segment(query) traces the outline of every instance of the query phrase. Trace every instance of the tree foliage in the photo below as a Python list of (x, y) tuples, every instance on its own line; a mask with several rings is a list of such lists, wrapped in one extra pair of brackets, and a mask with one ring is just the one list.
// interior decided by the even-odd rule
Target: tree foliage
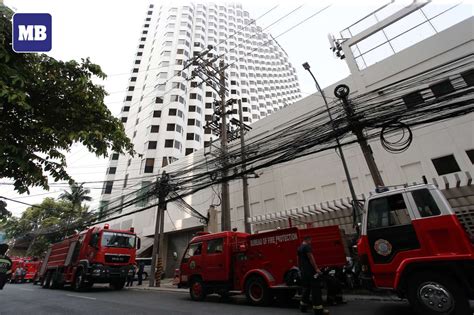
[(92, 199), (91, 197), (86, 195), (90, 194), (90, 189), (86, 188), (83, 187), (84, 183), (78, 184), (73, 182), (70, 186), (70, 191), (64, 191), (59, 197), (60, 199), (68, 201), (72, 203), (73, 207), (77, 208), (81, 207), (83, 201), (91, 201)]
[(5, 222), (8, 217), (11, 217), (11, 212), (7, 210), (7, 203), (5, 201), (1, 200), (0, 201), (0, 223)]
[(122, 123), (112, 115), (104, 103), (106, 92), (102, 86), (93, 83), (92, 78), (106, 78), (101, 68), (87, 59), (80, 61), (60, 61), (44, 54), (20, 54), (13, 52), (11, 44), (12, 34), (11, 19), (12, 11), (0, 4), (0, 150), (0, 178), (12, 178), (16, 190), (21, 193), (28, 192), (28, 187), (39, 186), (48, 189), (48, 174), (56, 180), (72, 180), (66, 169), (66, 162), (64, 154), (75, 143), (82, 143), (90, 152), (106, 157), (109, 150), (121, 153), (127, 152), (133, 154), (133, 147), (126, 135)]
[(87, 207), (75, 207), (70, 201), (62, 200), (56, 200), (52, 198), (45, 198), (42, 203), (28, 208), (23, 212), (20, 218), (14, 217), (10, 217), (3, 226), (8, 238), (25, 241), (29, 244), (27, 255), (42, 256), (50, 244), (61, 240), (67, 235), (73, 234), (75, 230), (81, 230), (85, 228), (92, 217), (92, 213), (88, 212)]

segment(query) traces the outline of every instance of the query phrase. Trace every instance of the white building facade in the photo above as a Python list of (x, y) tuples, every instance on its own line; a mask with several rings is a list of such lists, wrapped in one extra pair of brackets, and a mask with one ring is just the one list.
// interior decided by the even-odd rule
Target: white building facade
[[(349, 28), (344, 30), (342, 48), (352, 75), (325, 89), (326, 95), (333, 97), (334, 87), (338, 84), (347, 84), (353, 93), (350, 97), (371, 91), (455, 60), (471, 55), (474, 50), (474, 18), (460, 11), (455, 7), (435, 13), (435, 9), (424, 3), (413, 3), (407, 7), (387, 14), (369, 27), (361, 30), (356, 34)], [(332, 149), (264, 169), (258, 173), (258, 178), (249, 179), (251, 221), (254, 232), (288, 226), (291, 217), (297, 225), (339, 224), (348, 233), (352, 232), (351, 210), (346, 199), (350, 196), (346, 179), (339, 156)], [(396, 185), (421, 181), (422, 176), (443, 186), (470, 185), (472, 180), (474, 157), (474, 114), (470, 114), (460, 117), (413, 128), (413, 142), (406, 152), (395, 154), (385, 151), (378, 140), (370, 141), (374, 157), (386, 185)], [(177, 252), (179, 257), (192, 234), (204, 228), (201, 222), (170, 203), (165, 218), (166, 246), (166, 269), (169, 276), (176, 264), (173, 253)], [(249, 136), (275, 132), (283, 128), (299, 117), (325, 105), (319, 94), (314, 94), (259, 121), (253, 123)], [(348, 145), (343, 148), (356, 192), (361, 197), (374, 191), (374, 185), (359, 145)], [(150, 209), (109, 222), (116, 227), (127, 228), (133, 225), (138, 233), (146, 239), (154, 234), (155, 209)], [(184, 198), (188, 203), (205, 216), (219, 202), (217, 185)], [(230, 182), (232, 226), (243, 232), (244, 228), (242, 185), (240, 180)], [(432, 27), (432, 33), (421, 30), (425, 37), (418, 37), (407, 46), (397, 46), (395, 41), (417, 27)], [(472, 65), (449, 77), (465, 87), (473, 85), (473, 69)], [(171, 172), (202, 158), (205, 150), (200, 150), (166, 167), (167, 171)], [(388, 31), (379, 43), (363, 50), (364, 40), (381, 34), (395, 25), (401, 34), (390, 35)], [(404, 19), (412, 19), (420, 14), (425, 15), (416, 21), (414, 28), (401, 29), (400, 22)], [(216, 217), (211, 213), (211, 218), (219, 230), (220, 208), (216, 206)], [(124, 213), (138, 209), (139, 205), (125, 209)], [(452, 14), (449, 19), (442, 20), (444, 14)], [(379, 48), (384, 51), (372, 53)]]
[[(238, 98), (242, 100), (244, 123), (250, 124), (293, 103), (300, 98), (300, 90), (295, 71), (285, 52), (271, 36), (263, 31), (239, 4), (219, 5), (209, 3), (178, 6), (150, 5), (144, 22), (121, 116), (127, 134), (133, 143), (138, 155), (133, 158), (129, 156), (113, 154), (108, 167), (101, 204), (104, 211), (117, 203), (125, 201), (127, 192), (148, 185), (161, 168), (208, 145), (212, 137), (211, 130), (205, 126), (212, 118), (214, 101), (219, 99), (215, 90), (206, 83), (202, 83), (198, 77), (192, 78), (193, 66), (183, 69), (187, 61), (211, 46), (210, 52), (203, 57), (210, 59), (220, 55), (228, 67), (226, 73), (227, 98)], [(238, 111), (234, 108), (232, 116), (238, 117)]]

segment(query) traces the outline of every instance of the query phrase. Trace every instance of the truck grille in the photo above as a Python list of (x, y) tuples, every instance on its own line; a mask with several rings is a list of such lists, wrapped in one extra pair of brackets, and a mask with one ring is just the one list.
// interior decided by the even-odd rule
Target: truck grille
[(130, 256), (128, 255), (122, 255), (106, 254), (105, 257), (105, 262), (110, 263), (128, 263), (130, 258)]
[(469, 235), (471, 239), (471, 243), (472, 242), (474, 241), (474, 207), (470, 206), (466, 207), (459, 207), (454, 209), (455, 212), (458, 219), (463, 226), (466, 231)]

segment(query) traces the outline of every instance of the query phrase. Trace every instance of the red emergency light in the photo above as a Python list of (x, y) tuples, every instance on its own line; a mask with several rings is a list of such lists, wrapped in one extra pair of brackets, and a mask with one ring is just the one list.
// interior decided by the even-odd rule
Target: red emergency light
[(129, 231), (130, 229), (130, 232), (134, 233), (134, 227), (130, 227)]
[(104, 229), (109, 229), (109, 224), (105, 224), (104, 227)]

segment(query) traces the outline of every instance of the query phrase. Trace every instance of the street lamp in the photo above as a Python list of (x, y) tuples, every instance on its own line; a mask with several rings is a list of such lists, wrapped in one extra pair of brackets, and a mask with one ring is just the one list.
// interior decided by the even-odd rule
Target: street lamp
[(330, 109), (326, 98), (323, 90), (322, 90), (313, 73), (311, 72), (309, 63), (306, 62), (301, 66), (310, 73), (315, 83), (316, 87), (318, 91), (321, 95), (324, 101), (329, 117), (336, 139), (337, 147), (343, 166), (346, 178), (349, 188), (351, 196), (353, 200), (353, 213), (354, 225), (357, 224), (356, 220), (360, 214), (359, 207), (357, 201), (357, 197), (353, 185), (349, 171), (341, 145), (335, 129), (334, 123)]

